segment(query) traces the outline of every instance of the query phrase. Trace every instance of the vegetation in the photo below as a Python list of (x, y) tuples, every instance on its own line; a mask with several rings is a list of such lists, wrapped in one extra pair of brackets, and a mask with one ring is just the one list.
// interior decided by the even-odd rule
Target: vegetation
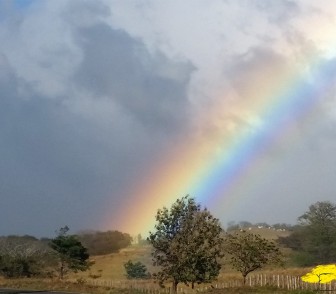
[(108, 231), (104, 232), (98, 231), (93, 231), (89, 232), (85, 232), (78, 234), (78, 240), (87, 248), (89, 255), (104, 255), (117, 252), (121, 249), (128, 247), (131, 243), (132, 239), (130, 235), (128, 234), (117, 231)]
[(280, 238), (279, 243), (288, 247), (295, 251), (294, 259), (299, 266), (308, 266), (320, 264), (336, 263), (336, 205), (330, 202), (317, 202), (309, 207), (308, 211), (298, 218), (299, 224), (290, 236), (284, 238)]
[(74, 272), (87, 270), (90, 267), (89, 256), (86, 249), (77, 238), (75, 235), (67, 235), (69, 228), (66, 226), (59, 230), (57, 237), (51, 240), (50, 246), (55, 252), (59, 262), (58, 272), (59, 274), (59, 278), (63, 279), (65, 274), (69, 271), (74, 271)]
[(245, 285), (247, 275), (252, 272), (263, 267), (268, 264), (273, 263), (277, 263), (281, 261), (281, 254), (279, 249), (274, 243), (263, 238), (259, 235), (246, 232), (247, 231), (243, 231), (238, 233), (232, 234), (227, 234), (225, 240), (224, 251), (230, 254), (230, 262), (231, 266), (242, 274)]
[(335, 264), (332, 264), (328, 265), (321, 265), (314, 268), (308, 273), (302, 277), (302, 280), (306, 282), (313, 283), (320, 283), (318, 284), (325, 283), (329, 283), (332, 281), (336, 280), (336, 266)]
[(193, 287), (195, 283), (199, 283), (210, 282), (218, 276), (221, 267), (220, 260), (222, 256), (222, 252), (221, 248), (223, 240), (221, 235), (222, 231), (218, 220), (211, 215), (209, 211), (200, 207), (193, 198), (186, 196), (175, 202), (169, 211), (167, 208), (159, 209), (156, 216), (155, 233), (150, 232), (148, 239), (154, 248), (152, 253), (154, 265), (160, 266), (160, 271), (153, 275), (162, 284), (166, 281), (172, 281), (172, 290), (175, 294), (178, 283), (182, 283), (189, 284)]
[(128, 279), (147, 279), (151, 277), (151, 276), (147, 269), (145, 265), (140, 262), (139, 261), (134, 263), (130, 260), (124, 264), (124, 267), (126, 271), (126, 275)]
[(36, 238), (29, 236), (25, 236), (21, 237), (17, 236), (0, 237), (0, 274), (7, 278), (30, 277), (41, 275), (47, 275), (46, 270), (47, 265), (50, 260), (50, 250), (46, 245), (40, 242)]
[[(68, 227), (61, 228), (54, 239), (38, 239), (32, 236), (14, 236), (0, 237), (0, 276), (0, 285), (4, 287), (24, 288), (38, 290), (56, 290), (79, 291), (90, 293), (140, 293), (135, 290), (123, 290), (105, 286), (90, 286), (86, 279), (106, 279), (123, 280), (126, 276), (130, 279), (143, 279), (149, 277), (149, 272), (155, 272), (154, 276), (162, 285), (171, 281), (175, 291), (179, 282), (192, 287), (197, 283), (209, 283), (218, 277), (220, 283), (243, 278), (244, 282), (249, 273), (262, 269), (268, 264), (280, 261), (280, 251), (273, 242), (278, 239), (284, 253), (300, 265), (332, 264), (336, 263), (336, 205), (330, 202), (318, 202), (310, 206), (306, 212), (298, 218), (298, 224), (294, 226), (283, 224), (268, 225), (267, 223), (259, 223), (255, 224), (245, 221), (229, 224), (228, 233), (224, 235), (217, 219), (213, 217), (207, 209), (202, 209), (193, 198), (186, 196), (176, 201), (170, 209), (164, 208), (157, 211), (155, 231), (150, 233), (148, 239), (144, 240), (140, 234), (136, 238), (133, 246), (128, 247), (131, 243), (131, 235), (115, 231), (102, 232), (92, 231), (76, 235), (68, 235)], [(335, 278), (330, 272), (330, 265), (324, 265), (313, 268), (283, 269), (274, 270), (271, 274), (280, 274), (300, 276), (322, 284), (327, 279)], [(272, 293), (276, 292), (295, 293), (313, 293), (309, 291), (288, 291), (265, 287), (259, 288), (248, 287), (244, 288), (214, 289), (208, 286), (207, 293)], [(94, 257), (95, 264), (89, 273), (75, 273), (88, 269), (93, 260), (89, 261), (89, 256), (92, 252), (99, 255)], [(66, 273), (71, 281), (47, 279), (54, 276), (55, 271), (61, 279)], [(221, 270), (221, 265), (231, 265), (236, 272), (229, 272), (228, 266)], [(152, 280), (137, 282), (149, 284)], [(258, 272), (269, 273), (269, 269)], [(35, 280), (42, 276), (45, 280)], [(152, 258), (154, 266), (149, 262)], [(226, 259), (221, 258), (225, 255)]]

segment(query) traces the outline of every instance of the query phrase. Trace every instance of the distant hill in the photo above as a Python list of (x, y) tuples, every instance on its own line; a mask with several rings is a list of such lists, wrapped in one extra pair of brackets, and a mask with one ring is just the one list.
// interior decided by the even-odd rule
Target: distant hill
[[(258, 234), (265, 238), (269, 240), (275, 240), (279, 238), (280, 237), (286, 237), (290, 235), (291, 233), (291, 231), (284, 229), (276, 229), (271, 227), (255, 226), (250, 226), (252, 227), (243, 228), (242, 230), (256, 234)], [(231, 230), (230, 232), (238, 231), (241, 229), (237, 229), (235, 230)]]

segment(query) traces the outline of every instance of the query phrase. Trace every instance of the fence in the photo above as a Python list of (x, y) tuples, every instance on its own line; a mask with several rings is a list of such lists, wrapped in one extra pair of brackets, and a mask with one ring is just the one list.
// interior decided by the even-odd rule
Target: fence
[[(303, 282), (299, 276), (281, 275), (257, 274), (248, 276), (246, 282), (246, 286), (254, 287), (263, 286), (272, 286), (278, 288), (289, 290), (313, 290), (328, 291), (327, 294), (336, 294), (336, 281), (325, 284), (315, 284)], [(137, 289), (140, 293), (155, 294), (161, 294), (170, 293), (170, 287), (162, 288), (152, 281), (146, 280), (125, 280), (119, 281), (111, 280), (93, 279), (86, 282), (92, 285), (128, 289)], [(178, 293), (195, 293), (204, 292), (211, 288), (215, 288), (222, 289), (226, 288), (243, 287), (243, 279), (235, 280), (224, 280), (220, 282), (215, 282), (211, 284), (195, 285), (195, 289), (192, 289), (181, 284), (178, 288)]]

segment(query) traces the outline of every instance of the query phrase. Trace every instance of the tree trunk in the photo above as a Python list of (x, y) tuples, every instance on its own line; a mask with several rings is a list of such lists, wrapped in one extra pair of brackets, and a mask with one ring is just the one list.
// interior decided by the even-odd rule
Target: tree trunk
[(243, 284), (245, 287), (246, 283), (246, 279), (247, 275), (243, 275)]
[(175, 279), (172, 283), (172, 290), (171, 294), (176, 294), (177, 292), (177, 287), (178, 283)]

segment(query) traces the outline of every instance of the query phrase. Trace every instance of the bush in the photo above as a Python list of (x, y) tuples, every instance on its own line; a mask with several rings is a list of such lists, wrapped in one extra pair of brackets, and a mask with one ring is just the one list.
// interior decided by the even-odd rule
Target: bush
[(126, 272), (127, 275), (126, 275), (128, 279), (146, 279), (150, 278), (151, 275), (150, 274), (147, 270), (146, 266), (140, 262), (136, 262), (134, 264), (130, 259), (129, 261), (124, 264), (124, 265)]

